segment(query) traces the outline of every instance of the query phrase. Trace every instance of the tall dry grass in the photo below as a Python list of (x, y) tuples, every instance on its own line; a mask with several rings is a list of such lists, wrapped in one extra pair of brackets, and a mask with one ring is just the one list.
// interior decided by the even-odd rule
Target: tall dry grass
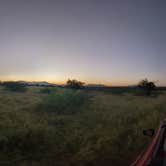
[(52, 93), (41, 93), (41, 87), (31, 87), (26, 93), (9, 92), (0, 87), (0, 165), (33, 166), (98, 166), (103, 166), (114, 165), (112, 166), (128, 165), (133, 158), (148, 145), (149, 139), (142, 135), (142, 129), (147, 128), (156, 128), (158, 125), (160, 120), (165, 118), (166, 108), (166, 94), (164, 93), (155, 97), (150, 97), (136, 96), (130, 93), (126, 93), (122, 95), (109, 92), (95, 91), (75, 91), (58, 88), (52, 90)]

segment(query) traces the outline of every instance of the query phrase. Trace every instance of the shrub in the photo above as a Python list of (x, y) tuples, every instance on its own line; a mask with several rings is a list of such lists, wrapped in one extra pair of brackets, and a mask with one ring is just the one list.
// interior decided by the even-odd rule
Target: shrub
[(10, 81), (12, 82), (5, 82), (4, 81), (3, 86), (5, 86), (6, 90), (20, 92), (25, 92), (27, 89), (25, 85), (21, 83), (17, 82), (14, 82)]
[(48, 96), (44, 98), (38, 109), (43, 110), (48, 112), (52, 112), (60, 114), (70, 114), (74, 113), (83, 108), (83, 107), (88, 100), (88, 95), (81, 91), (77, 90), (64, 90), (66, 91), (62, 92), (53, 93)]

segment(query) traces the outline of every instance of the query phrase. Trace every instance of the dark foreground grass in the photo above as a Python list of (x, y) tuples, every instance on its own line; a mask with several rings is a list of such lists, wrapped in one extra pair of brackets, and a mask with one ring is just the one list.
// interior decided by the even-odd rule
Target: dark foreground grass
[(0, 165), (5, 166), (79, 166), (115, 166), (128, 165), (135, 156), (146, 147), (150, 140), (142, 135), (142, 129), (147, 128), (155, 128), (159, 125), (159, 121), (165, 117), (166, 109), (166, 95), (163, 93), (156, 97), (152, 97), (134, 96), (133, 94), (115, 95), (111, 93), (99, 91), (74, 91), (63, 89), (57, 89), (57, 88), (50, 93), (41, 93), (41, 88), (34, 87), (23, 93), (9, 92), (0, 89)]

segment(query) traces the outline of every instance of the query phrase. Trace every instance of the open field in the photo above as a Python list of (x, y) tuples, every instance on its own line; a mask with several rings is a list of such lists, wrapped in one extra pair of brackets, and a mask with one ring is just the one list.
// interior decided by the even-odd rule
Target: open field
[(142, 135), (142, 129), (147, 128), (154, 128), (158, 127), (160, 121), (165, 117), (166, 111), (166, 94), (164, 91), (160, 95), (151, 97), (141, 96), (137, 96), (132, 93), (117, 94), (110, 91), (92, 90), (69, 90), (61, 88), (51, 88), (51, 93), (44, 93), (41, 91), (42, 87), (29, 87), (27, 92), (9, 92), (0, 87), (0, 165), (5, 166), (109, 166), (107, 165), (116, 166), (127, 165), (147, 146), (150, 139)]

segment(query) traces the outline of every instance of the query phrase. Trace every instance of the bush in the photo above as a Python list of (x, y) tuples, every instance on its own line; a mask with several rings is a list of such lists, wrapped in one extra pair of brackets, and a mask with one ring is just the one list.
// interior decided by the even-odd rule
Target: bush
[(27, 89), (25, 85), (21, 83), (17, 82), (5, 82), (4, 81), (3, 86), (5, 86), (6, 90), (20, 92), (25, 92)]
[(48, 96), (44, 98), (38, 109), (43, 110), (48, 112), (52, 112), (60, 114), (70, 114), (74, 113), (83, 108), (83, 107), (88, 100), (88, 95), (83, 92), (79, 90), (64, 90), (66, 91), (62, 92), (53, 93)]

